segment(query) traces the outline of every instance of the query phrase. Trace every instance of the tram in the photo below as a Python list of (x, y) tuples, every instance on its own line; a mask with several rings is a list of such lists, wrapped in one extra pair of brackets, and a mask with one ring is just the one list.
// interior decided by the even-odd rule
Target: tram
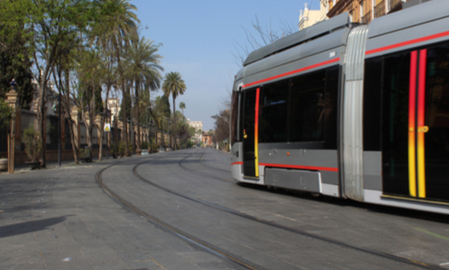
[(448, 214), (449, 207), (449, 0), (431, 0), (373, 20), (370, 24), (353, 24), (347, 12), (295, 33), (250, 53), (235, 78), (232, 97), (231, 171), (235, 181), (296, 190), (370, 203)]

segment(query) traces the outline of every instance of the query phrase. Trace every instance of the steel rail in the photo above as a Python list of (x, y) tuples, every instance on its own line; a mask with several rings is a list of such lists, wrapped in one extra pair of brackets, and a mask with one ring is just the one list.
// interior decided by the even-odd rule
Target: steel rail
[[(102, 169), (97, 172), (95, 178), (97, 183), (103, 190), (107, 194), (111, 197), (117, 202), (123, 206), (127, 209), (146, 218), (150, 222), (155, 225), (181, 238), (190, 243), (195, 245), (204, 250), (219, 257), (244, 268), (254, 270), (258, 269), (265, 270), (265, 268), (258, 266), (253, 263), (247, 261), (234, 255), (222, 250), (221, 249), (206, 242), (189, 235), (151, 215), (140, 209), (131, 203), (124, 199), (119, 195), (110, 189), (103, 181), (101, 176), (103, 172), (112, 167), (123, 163), (117, 162), (106, 167)], [(133, 169), (142, 164), (152, 162), (153, 160), (147, 161), (136, 164)]]
[(200, 160), (200, 163), (205, 166), (209, 168), (225, 172), (230, 173), (230, 170), (226, 170), (212, 166), (208, 165), (203, 162), (203, 156), (205, 152), (205, 150), (204, 150), (199, 160)]
[[(433, 270), (445, 269), (439, 266), (408, 259), (382, 252), (362, 247), (360, 247), (337, 240), (315, 234), (309, 233), (305, 231), (286, 226), (273, 222), (262, 219), (215, 204), (202, 200), (187, 196), (172, 190), (159, 185), (141, 176), (135, 169), (146, 162), (142, 162), (133, 167), (133, 171), (134, 175), (143, 181), (151, 185), (169, 193), (188, 200), (204, 205), (250, 220), (264, 224), (273, 227), (281, 229), (312, 238), (340, 246), (360, 251), (369, 254), (389, 259), (398, 262), (400, 262), (412, 265), (426, 269), (435, 269)], [(183, 161), (193, 155), (193, 153), (187, 157), (182, 159)], [(223, 179), (219, 179), (224, 181)]]
[[(193, 155), (194, 154), (190, 154), (190, 155), (180, 160), (178, 163), (179, 166), (188, 171), (190, 171), (199, 174), (197, 171), (193, 170), (192, 170), (188, 168), (183, 165), (182, 166), (182, 162)], [(234, 183), (235, 183), (235, 181), (227, 179), (225, 179), (210, 175), (212, 176), (209, 177), (211, 177), (218, 180), (223, 181)], [(218, 168), (214, 168), (210, 166), (206, 165), (202, 163), (200, 163), (206, 167), (218, 170), (229, 173), (229, 171), (226, 171)], [(203, 151), (201, 156), (199, 160), (201, 161), (202, 158), (205, 151)]]

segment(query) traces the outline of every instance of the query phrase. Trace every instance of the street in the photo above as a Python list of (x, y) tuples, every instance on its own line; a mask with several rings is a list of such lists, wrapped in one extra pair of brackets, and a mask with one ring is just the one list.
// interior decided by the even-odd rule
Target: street
[(136, 157), (63, 167), (10, 175), (0, 175), (0, 269), (394, 269), (449, 268), (448, 216), (366, 204), (340, 199), (250, 185), (237, 185), (231, 176), (229, 154), (208, 148), (197, 148)]

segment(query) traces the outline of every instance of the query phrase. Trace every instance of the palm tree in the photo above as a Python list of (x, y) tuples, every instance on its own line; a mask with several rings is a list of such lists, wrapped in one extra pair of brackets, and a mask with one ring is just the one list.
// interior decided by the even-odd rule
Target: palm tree
[[(139, 94), (141, 88), (146, 91), (152, 90), (153, 91), (160, 88), (162, 77), (160, 73), (163, 69), (159, 64), (162, 57), (155, 53), (159, 50), (159, 46), (154, 45), (152, 41), (142, 38), (141, 40), (132, 44), (127, 53), (127, 73), (128, 77), (135, 81), (135, 90), (136, 104), (138, 104), (137, 108), (137, 122), (138, 134), (140, 134), (139, 111)], [(140, 153), (140, 136), (137, 136), (137, 153)]]
[(179, 107), (182, 111), (183, 117), (184, 115), (184, 110), (186, 107), (185, 103), (184, 102), (180, 102)]
[(88, 143), (89, 153), (89, 159), (92, 160), (92, 150), (93, 152), (92, 135), (93, 129), (95, 125), (95, 117), (100, 109), (96, 107), (96, 98), (97, 92), (101, 89), (100, 85), (104, 70), (103, 64), (101, 60), (100, 52), (95, 50), (88, 50), (84, 51), (80, 51), (78, 58), (78, 69), (77, 69), (79, 85), (81, 94), (73, 97), (78, 107), (81, 111), (82, 118), (86, 126), (86, 135)]
[[(166, 73), (162, 88), (166, 96), (172, 95), (173, 99), (173, 114), (175, 119), (174, 119), (173, 123), (176, 123), (176, 117), (175, 110), (176, 112), (175, 101), (177, 96), (179, 95), (183, 95), (186, 89), (187, 89), (183, 79), (181, 79), (181, 75), (177, 72), (171, 72), (167, 74)], [(175, 140), (175, 144), (176, 146), (176, 142)]]
[[(100, 0), (103, 5), (106, 5), (109, 10), (114, 10), (114, 13), (107, 14), (99, 19), (103, 22), (96, 28), (93, 30), (95, 38), (91, 41), (104, 45), (107, 44), (113, 49), (113, 54), (117, 63), (117, 69), (119, 76), (118, 81), (122, 91), (122, 97), (124, 97), (126, 92), (125, 81), (125, 76), (124, 65), (121, 61), (124, 55), (124, 49), (126, 50), (131, 42), (138, 39), (137, 23), (140, 22), (136, 14), (132, 11), (137, 11), (137, 7), (129, 3), (129, 0)], [(124, 130), (123, 134), (128, 134), (127, 121), (127, 117), (125, 107), (126, 102), (122, 102), (123, 106), (123, 118)], [(128, 136), (122, 136), (125, 140), (125, 155), (129, 157)]]

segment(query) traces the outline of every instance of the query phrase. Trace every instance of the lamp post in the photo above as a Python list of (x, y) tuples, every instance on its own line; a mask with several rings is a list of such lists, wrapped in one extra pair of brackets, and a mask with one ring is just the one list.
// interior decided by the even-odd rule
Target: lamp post
[(8, 173), (13, 174), (14, 172), (15, 147), (15, 125), (16, 111), (18, 99), (18, 94), (15, 90), (15, 88), (17, 84), (15, 80), (14, 81), (14, 77), (10, 83), (10, 84), (12, 88), (8, 93), (6, 93), (7, 98), (7, 102), (10, 107), (12, 110), (12, 119), (11, 123), (10, 134), (8, 134)]
[(61, 165), (61, 89), (58, 88), (58, 92), (59, 91), (57, 100), (58, 102), (58, 163), (60, 167)]
[(134, 130), (133, 121), (134, 111), (135, 103), (137, 98), (134, 96), (132, 96), (131, 99), (131, 108), (130, 119), (130, 123), (131, 129), (130, 127), (131, 133), (130, 132), (131, 136), (132, 147), (133, 151), (135, 150), (135, 146), (136, 142), (135, 141)]
[(114, 124), (114, 157), (117, 158), (117, 150), (118, 136), (117, 123), (117, 119), (116, 115), (113, 115), (113, 120), (112, 120)]
[[(111, 128), (110, 127), (109, 131), (105, 131), (105, 130), (103, 132), (105, 136), (106, 144), (107, 148), (106, 155), (107, 161), (109, 158), (109, 149), (108, 136), (107, 134), (111, 132)], [(111, 118), (110, 120), (111, 115), (110, 110), (109, 111), (106, 107), (106, 112), (101, 112), (100, 115), (105, 115), (105, 122), (109, 122), (110, 126), (111, 126)], [(99, 127), (101, 128), (103, 127)], [(103, 128), (105, 129), (104, 127)]]

